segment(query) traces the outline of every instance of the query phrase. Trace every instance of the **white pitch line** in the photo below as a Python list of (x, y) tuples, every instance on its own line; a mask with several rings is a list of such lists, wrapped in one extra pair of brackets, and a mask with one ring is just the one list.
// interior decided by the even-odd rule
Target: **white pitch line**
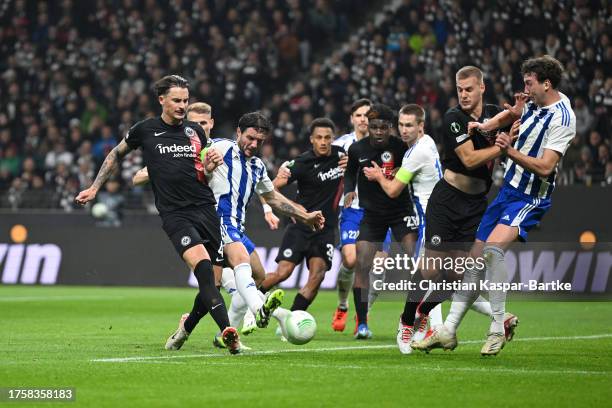
[[(300, 348), (277, 350), (266, 350), (241, 353), (234, 357), (242, 357), (274, 354), (287, 353), (314, 352), (344, 351), (355, 350), (363, 350), (386, 349), (398, 347), (395, 345), (388, 344), (384, 345), (345, 346), (334, 347), (312, 348)], [(206, 354), (176, 354), (157, 356), (145, 356), (91, 359), (90, 362), (108, 362), (112, 363), (135, 362), (176, 359), (205, 358), (214, 358), (227, 356), (228, 354), (212, 353)], [(526, 342), (533, 341), (551, 341), (574, 340), (588, 340), (606, 338), (612, 338), (612, 333), (602, 334), (579, 336), (541, 337), (521, 338), (517, 338), (513, 340)], [(470, 340), (460, 341), (460, 344), (468, 344), (483, 343), (482, 339), (478, 340)]]
[[(283, 353), (316, 352), (353, 350), (372, 349), (383, 349), (397, 347), (394, 345), (372, 345), (368, 346), (346, 346), (336, 347), (314, 348), (300, 348), (277, 350), (265, 350), (241, 353), (233, 357), (265, 355)], [(207, 354), (190, 354), (182, 355), (178, 354), (159, 356), (126, 357), (124, 358), (108, 358), (94, 359), (89, 361), (96, 362), (126, 362), (151, 360), (170, 359), (209, 358), (228, 356), (227, 354), (214, 353), (216, 354), (209, 353)]]
[[(373, 369), (373, 368), (386, 370), (415, 371), (427, 371), (444, 372), (448, 371), (493, 373), (512, 374), (529, 374), (588, 375), (608, 375), (612, 373), (605, 371), (575, 370), (546, 370), (536, 369), (532, 370), (526, 369), (515, 369), (499, 367), (451, 367), (408, 365), (378, 365), (375, 367), (371, 366), (336, 364), (326, 364), (298, 363), (294, 362), (290, 363), (282, 362), (283, 367), (292, 367), (322, 369), (351, 369)], [(175, 364), (184, 365), (188, 362), (180, 361), (157, 360), (138, 361), (139, 364)], [(237, 363), (230, 361), (209, 361), (205, 364), (216, 366), (235, 366)], [(250, 361), (241, 361), (240, 366), (259, 366), (261, 363)]]

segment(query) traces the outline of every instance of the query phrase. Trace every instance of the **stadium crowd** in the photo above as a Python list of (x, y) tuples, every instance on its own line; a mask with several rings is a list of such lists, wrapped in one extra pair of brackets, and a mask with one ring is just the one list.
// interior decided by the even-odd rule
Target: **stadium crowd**
[[(288, 0), (208, 0), (182, 1), (150, 0), (82, 1), (70, 0), (39, 2), (0, 0), (0, 207), (76, 209), (72, 197), (90, 183), (103, 159), (137, 120), (158, 114), (159, 108), (149, 84), (168, 73), (182, 74), (192, 82), (192, 99), (211, 103), (218, 136), (232, 137), (221, 124), (232, 124), (241, 113), (263, 108), (276, 126), (262, 155), (270, 171), (307, 148), (306, 130), (313, 117), (328, 116), (340, 127), (339, 132), (347, 131), (349, 104), (362, 96), (398, 108), (406, 102), (420, 103), (428, 112), (426, 131), (438, 141), (443, 113), (457, 102), (453, 74), (463, 64), (477, 65), (486, 73), (487, 102), (502, 104), (523, 88), (519, 67), (526, 57), (547, 53), (564, 63), (567, 75), (562, 89), (573, 102), (577, 120), (577, 135), (563, 161), (558, 184), (612, 184), (610, 145), (612, 98), (612, 3), (603, 1), (521, 0), (506, 1), (404, 0), (386, 10), (380, 26), (369, 18), (363, 27), (351, 27), (349, 15), (366, 8), (368, 1)], [(129, 191), (125, 206), (141, 207), (151, 199), (146, 190), (128, 187), (133, 173), (143, 165), (139, 153), (134, 153), (124, 162), (116, 183), (108, 183), (107, 192), (111, 197)]]

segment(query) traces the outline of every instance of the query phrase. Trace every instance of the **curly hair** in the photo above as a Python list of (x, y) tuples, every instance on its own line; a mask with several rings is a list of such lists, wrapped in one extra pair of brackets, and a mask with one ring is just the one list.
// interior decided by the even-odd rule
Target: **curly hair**
[(366, 115), (370, 120), (378, 119), (390, 122), (394, 122), (394, 113), (386, 104), (377, 103), (372, 105), (370, 109)]
[(564, 69), (562, 64), (555, 58), (549, 55), (543, 55), (545, 56), (531, 58), (522, 63), (521, 72), (524, 75), (532, 73), (536, 76), (538, 82), (542, 83), (546, 80), (549, 80), (553, 88), (556, 90), (561, 81)]
[(266, 134), (270, 132), (271, 128), (272, 128), (270, 120), (260, 111), (256, 111), (242, 115), (238, 123), (238, 127), (241, 132), (245, 132), (249, 128), (254, 128), (257, 132)]

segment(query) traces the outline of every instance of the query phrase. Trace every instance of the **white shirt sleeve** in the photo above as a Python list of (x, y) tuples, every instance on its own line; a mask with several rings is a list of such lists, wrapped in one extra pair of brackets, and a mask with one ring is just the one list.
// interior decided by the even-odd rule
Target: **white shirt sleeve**
[(402, 168), (414, 174), (418, 173), (427, 163), (427, 158), (422, 149), (422, 145), (418, 144), (414, 146), (406, 152), (402, 161)]
[(545, 149), (553, 150), (564, 155), (569, 145), (576, 134), (576, 123), (574, 114), (571, 112), (569, 124), (563, 126), (560, 114), (559, 117), (554, 119), (551, 124), (548, 136), (543, 147)]
[(255, 190), (258, 195), (264, 194), (274, 190), (274, 186), (272, 182), (267, 173), (267, 171), (262, 161), (261, 165), (262, 171), (262, 176), (258, 181), (255, 187)]
[(222, 157), (226, 154), (228, 150), (234, 146), (233, 142), (227, 139), (215, 139), (217, 140), (213, 140), (211, 147), (215, 149)]

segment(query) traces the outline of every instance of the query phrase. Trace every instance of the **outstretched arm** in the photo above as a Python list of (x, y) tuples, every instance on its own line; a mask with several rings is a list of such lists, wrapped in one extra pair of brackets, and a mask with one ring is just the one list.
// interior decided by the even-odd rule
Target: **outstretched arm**
[(131, 149), (126, 142), (124, 138), (106, 157), (94, 181), (90, 187), (80, 192), (75, 199), (78, 204), (83, 205), (94, 199), (102, 185), (103, 185), (118, 167), (118, 164)]
[(483, 132), (489, 132), (509, 126), (521, 117), (524, 106), (528, 98), (526, 94), (522, 93), (518, 93), (514, 95), (516, 103), (512, 106), (506, 103), (504, 106), (505, 110), (499, 113), (492, 118), (483, 123), (475, 122), (470, 122), (468, 125), (468, 130), (471, 134), (472, 129), (476, 128)]
[(266, 201), (262, 196), (259, 196), (259, 199), (262, 205), (264, 213), (264, 217), (268, 225), (271, 230), (275, 230), (278, 229), (280, 219), (273, 213), (272, 208)]
[(279, 192), (275, 190), (262, 194), (262, 195), (266, 202), (268, 204), (274, 209), (278, 211), (285, 216), (292, 217), (313, 228), (313, 230), (320, 230), (323, 228), (325, 220), (321, 211), (307, 212), (299, 208)]

